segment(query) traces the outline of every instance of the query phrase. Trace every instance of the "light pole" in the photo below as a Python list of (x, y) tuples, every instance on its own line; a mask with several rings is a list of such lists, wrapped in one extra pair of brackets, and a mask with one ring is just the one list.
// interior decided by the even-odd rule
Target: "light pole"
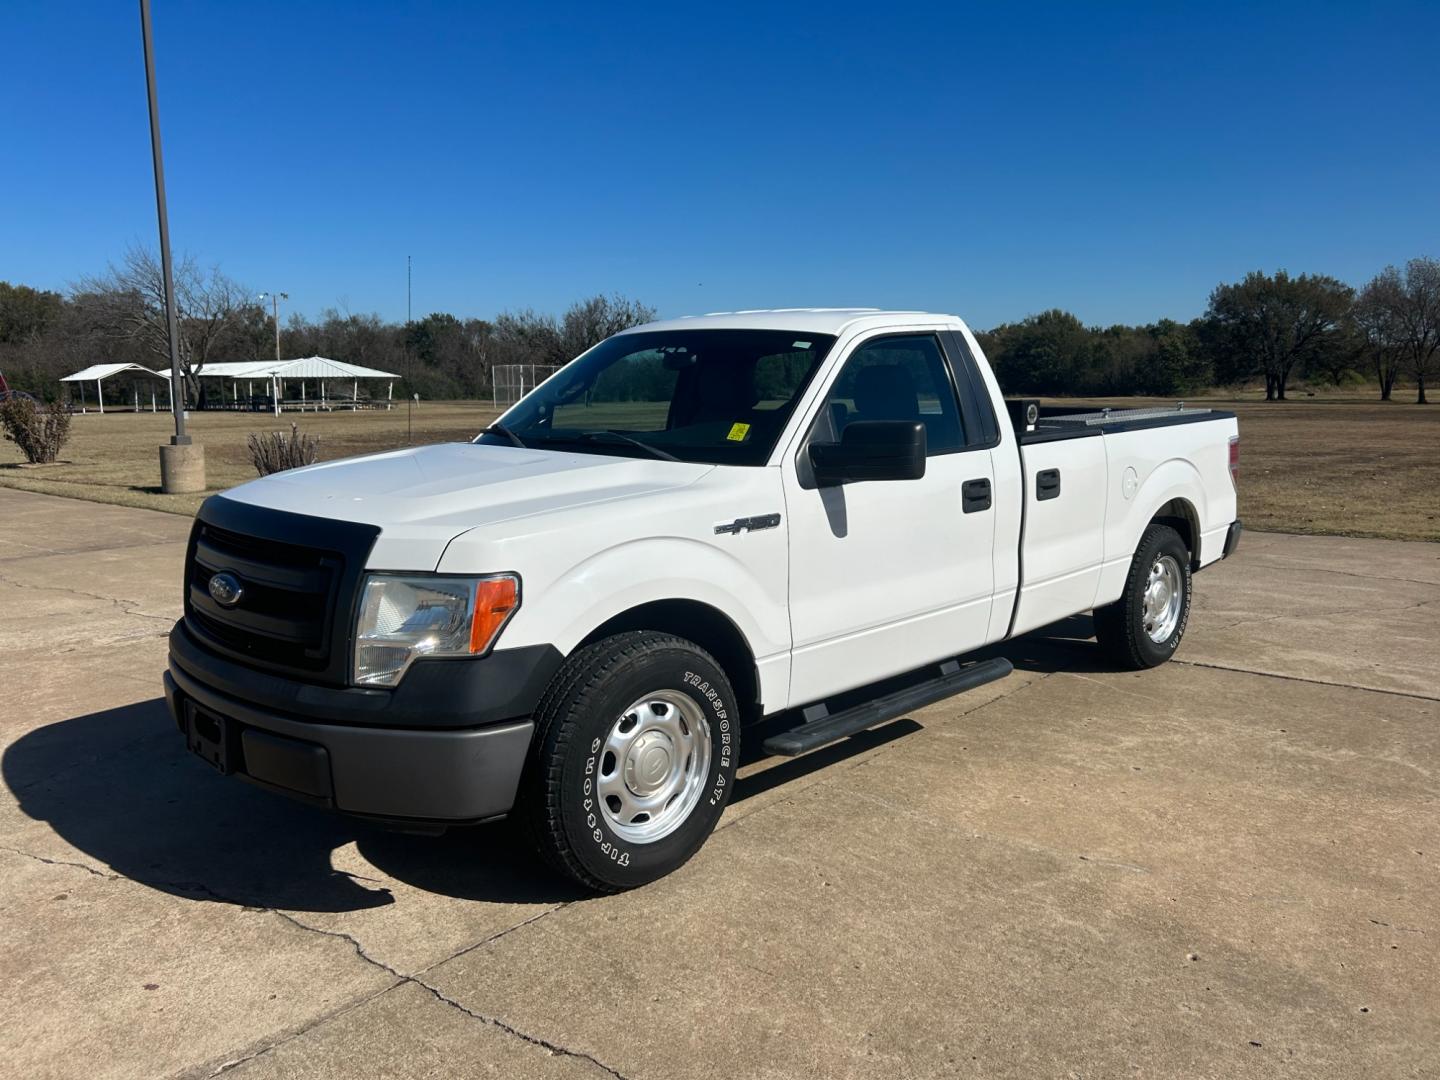
[(278, 303), (282, 300), (289, 301), (288, 293), (283, 292), (275, 293), (267, 293), (261, 292), (256, 299), (263, 303), (268, 297), (272, 305), (272, 314), (275, 330), (275, 358), (278, 363), (281, 359), (280, 348), (280, 328), (278, 320)]
[(175, 301), (160, 127), (154, 63), (151, 18), (149, 0), (140, 0), (140, 9), (160, 247), (166, 307), (168, 340), (171, 363), (171, 397), (175, 431), (169, 445), (160, 447), (161, 486), (164, 493), (181, 493), (203, 491), (205, 487), (203, 446), (194, 444), (185, 429), (185, 397), (179, 358), (178, 321)]

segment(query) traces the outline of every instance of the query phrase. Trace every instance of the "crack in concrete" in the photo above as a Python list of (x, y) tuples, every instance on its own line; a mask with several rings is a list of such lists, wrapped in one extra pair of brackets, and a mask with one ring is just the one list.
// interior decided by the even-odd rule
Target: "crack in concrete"
[(30, 549), (30, 553), (18, 555), (0, 556), (0, 563), (4, 563), (47, 558), (84, 555), (115, 551), (131, 550), (140, 548), (153, 549), (158, 546), (171, 545), (182, 547), (186, 544), (186, 539), (149, 539), (127, 544), (116, 544), (108, 543), (92, 548), (84, 548), (67, 550), (40, 547), (10, 538), (6, 541)]
[(1303, 565), (1292, 562), (1269, 563), (1257, 561), (1252, 558), (1246, 560), (1246, 565), (1253, 565), (1263, 569), (1302, 572), (1306, 574), (1321, 573), (1358, 578), (1369, 581), (1385, 581), (1417, 584), (1440, 589), (1440, 582), (1370, 573), (1363, 573)]
[(402, 985), (413, 984), (450, 1007), (557, 1056), (573, 1057), (588, 1062), (619, 1080), (628, 1080), (622, 1073), (585, 1051), (575, 1050), (523, 1031), (503, 1020), (480, 1013), (465, 1006), (420, 977), (450, 961), (493, 942), (569, 906), (569, 901), (491, 934), (444, 957), (413, 974), (403, 972), (368, 951), (358, 937), (348, 932), (318, 927), (305, 922), (289, 912), (272, 907), (260, 908), (246, 907), (234, 899), (223, 896), (201, 882), (182, 881), (138, 883), (203, 894), (217, 901), (240, 907), (244, 910), (273, 915), (300, 930), (344, 941), (350, 945), (359, 959), (389, 975), (394, 981), (378, 992), (365, 995), (323, 1016), (246, 1055), (226, 1061), (206, 1076), (214, 1077), (273, 1051), (323, 1024), (389, 992)]
[(566, 901), (485, 937), (417, 971), (416, 975), (424, 975), (453, 960), (457, 959), (496, 941), (508, 935), (531, 925), (570, 906), (574, 901)]
[(485, 1023), (548, 1052), (553, 1056), (571, 1057), (588, 1063), (619, 1080), (629, 1080), (624, 1074), (585, 1051), (574, 1050), (540, 1037), (531, 1035), (516, 1028), (505, 1021), (473, 1010), (445, 994), (437, 988), (421, 980), (413, 978), (409, 980), (427, 991), (438, 1000), (472, 1018)]
[(145, 880), (102, 871), (83, 863), (46, 857), (6, 845), (0, 845), (2, 850), (49, 865), (74, 868), (106, 880), (129, 880), (147, 887), (202, 895), (243, 910), (273, 915), (301, 930), (347, 942), (362, 961), (387, 973), (394, 981), (376, 993), (368, 994), (322, 1016), (251, 1053), (226, 1061), (206, 1075), (214, 1077), (266, 1054), (323, 1024), (407, 983), (419, 987), (446, 1005), (553, 1055), (571, 1057), (588, 1062), (618, 1080), (628, 1080), (621, 1072), (586, 1051), (576, 1050), (524, 1031), (502, 1019), (478, 1012), (451, 998), (420, 976), (567, 907), (575, 901), (566, 901), (461, 948), (413, 974), (403, 972), (370, 953), (359, 939), (351, 933), (318, 927), (304, 922), (289, 912), (272, 907), (254, 908), (217, 892), (203, 882), (186, 880)]
[[(456, 952), (415, 974), (406, 974), (369, 953), (359, 939), (348, 932), (331, 930), (307, 924), (288, 912), (272, 908), (266, 910), (301, 930), (345, 941), (350, 944), (360, 959), (392, 976), (396, 981), (380, 993), (386, 993), (401, 985), (410, 984), (423, 990), (442, 1003), (472, 1018), (546, 1051), (552, 1055), (570, 1057), (587, 1062), (618, 1080), (627, 1080), (622, 1073), (587, 1052), (570, 1048), (524, 1031), (502, 1019), (479, 1012), (450, 997), (437, 987), (421, 978), (421, 974), (536, 921), (568, 905), (562, 905), (510, 927)], [(288, 1042), (317, 1025), (313, 1024), (249, 1056), (223, 1065), (209, 1075), (216, 1076)], [(380, 995), (370, 995), (367, 1000)]]
[[(504, 1020), (472, 1009), (421, 977), (454, 960), (569, 907), (575, 901), (566, 901), (460, 949), (411, 974), (403, 972), (368, 952), (361, 941), (351, 933), (312, 926), (287, 912), (272, 908), (259, 909), (266, 913), (274, 914), (298, 929), (342, 940), (349, 943), (358, 958), (390, 975), (395, 981), (377, 994), (368, 995), (293, 1032), (278, 1040), (243, 1057), (228, 1061), (208, 1075), (214, 1077), (270, 1052), (320, 1025), (404, 984), (413, 984), (444, 1004), (470, 1017), (557, 1056), (573, 1057), (591, 1064), (617, 1080), (627, 1080), (624, 1074), (586, 1051), (576, 1050), (524, 1031)], [(758, 807), (727, 822), (721, 828), (728, 828), (760, 812), (784, 805), (811, 788), (835, 782), (846, 773), (870, 763), (897, 744), (879, 747), (867, 757), (840, 767), (831, 765), (829, 777), (808, 785), (790, 795)], [(1047, 672), (1034, 679), (959, 713), (962, 718), (1043, 682), (1059, 672)], [(172, 888), (191, 888), (223, 901), (232, 903), (200, 883), (166, 882)]]
[(43, 856), (6, 845), (0, 845), (0, 849), (5, 851), (49, 865), (76, 868), (106, 880), (120, 880), (120, 875), (103, 871), (84, 863), (68, 860), (51, 858)]
[(174, 625), (175, 617), (149, 614), (138, 610), (144, 601), (124, 600), (69, 587), (28, 583), (0, 574), (0, 584), (7, 585), (24, 590), (57, 592), (99, 601), (114, 605), (124, 614), (147, 620), (160, 621), (168, 626)]
[(1422, 929), (1399, 926), (1370, 917), (1369, 922), (1378, 926), (1395, 930), (1397, 932), (1423, 934), (1426, 932)]
[(1430, 702), (1440, 701), (1440, 696), (1429, 695), (1413, 692), (1382, 688), (1255, 670), (1208, 662), (1185, 660), (1173, 656), (1169, 662), (1186, 666), (1254, 675), (1260, 677), (1291, 681), (1326, 687), (1350, 689), (1362, 692), (1401, 697)]
[(1392, 607), (1375, 607), (1371, 606), (1353, 607), (1318, 613), (1285, 613), (1262, 617), (1244, 618), (1218, 626), (1205, 626), (1205, 633), (1215, 633), (1242, 626), (1250, 626), (1289, 619), (1325, 619), (1343, 615), (1392, 613), (1422, 608), (1438, 601), (1426, 600)]
[[(371, 994), (365, 995), (346, 1003), (306, 1024), (299, 1029), (286, 1033), (283, 1037), (240, 1057), (228, 1060), (206, 1074), (206, 1080), (239, 1067), (255, 1059), (263, 1056), (299, 1038), (316, 1027), (346, 1015), (394, 990), (399, 983), (392, 983)], [(187, 1068), (174, 1075), (181, 1077), (186, 1077), (198, 1075), (193, 1068)]]

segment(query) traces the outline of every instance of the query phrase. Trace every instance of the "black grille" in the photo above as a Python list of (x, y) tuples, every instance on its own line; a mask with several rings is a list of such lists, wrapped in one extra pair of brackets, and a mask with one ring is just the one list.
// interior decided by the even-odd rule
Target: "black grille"
[[(213, 649), (266, 668), (309, 673), (327, 682), (345, 682), (348, 665), (347, 644), (357, 582), (377, 531), (372, 527), (257, 508), (217, 497), (206, 502), (192, 531), (186, 562), (185, 607), (187, 625), (198, 638)], [(212, 577), (221, 572), (232, 574), (241, 584), (240, 599), (232, 606), (222, 606), (213, 599), (208, 588)]]

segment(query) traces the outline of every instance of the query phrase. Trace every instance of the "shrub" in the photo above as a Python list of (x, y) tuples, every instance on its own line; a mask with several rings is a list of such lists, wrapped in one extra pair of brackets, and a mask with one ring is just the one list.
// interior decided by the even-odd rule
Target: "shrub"
[(0, 400), (0, 426), (7, 441), (15, 442), (29, 463), (36, 464), (53, 463), (68, 439), (70, 430), (70, 415), (67, 408), (58, 401), (43, 405), (27, 395), (11, 394)]
[(261, 477), (277, 472), (312, 464), (316, 461), (319, 442), (318, 438), (299, 431), (297, 425), (292, 423), (289, 436), (282, 432), (271, 432), (263, 435), (251, 434), (247, 437), (247, 443), (254, 466)]

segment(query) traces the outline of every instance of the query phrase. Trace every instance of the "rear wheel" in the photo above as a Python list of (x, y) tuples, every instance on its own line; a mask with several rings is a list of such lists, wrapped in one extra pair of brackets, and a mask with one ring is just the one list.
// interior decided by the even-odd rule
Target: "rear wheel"
[(647, 883), (682, 866), (707, 839), (728, 800), (738, 756), (739, 736), (733, 691), (721, 666), (698, 645), (673, 635), (641, 631), (614, 635), (577, 652), (564, 663), (539, 704), (532, 763), (525, 782), (523, 813), (542, 857), (557, 869), (594, 892), (613, 892)]
[(1133, 669), (1153, 668), (1171, 657), (1181, 641), (1187, 624), (1191, 600), (1190, 555), (1181, 537), (1169, 526), (1153, 524), (1146, 529), (1134, 555), (1120, 600), (1094, 612), (1096, 636), (1108, 656), (1121, 666)]

